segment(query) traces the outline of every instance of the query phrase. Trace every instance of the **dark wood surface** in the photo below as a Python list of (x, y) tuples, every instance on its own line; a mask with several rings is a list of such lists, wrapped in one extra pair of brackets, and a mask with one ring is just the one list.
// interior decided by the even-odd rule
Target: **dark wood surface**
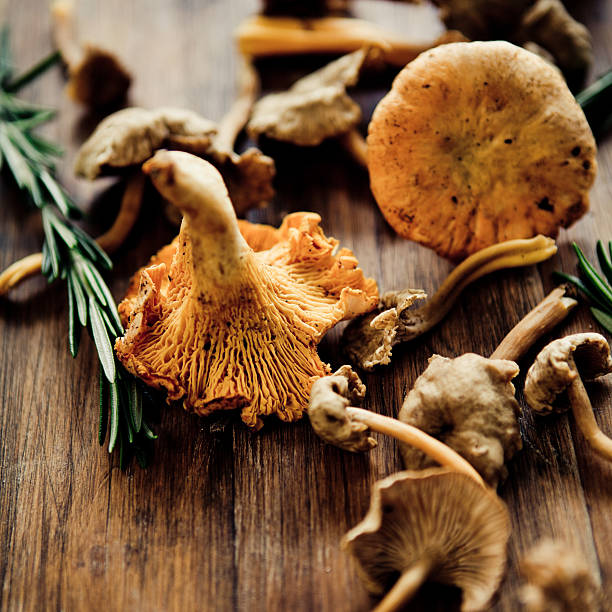
[[(122, 473), (116, 458), (97, 445), (97, 365), (91, 341), (84, 341), (76, 361), (67, 351), (66, 288), (34, 278), (0, 302), (0, 608), (4, 610), (366, 610), (373, 604), (359, 581), (349, 558), (339, 548), (340, 537), (366, 513), (371, 482), (402, 467), (396, 444), (383, 438), (369, 456), (355, 456), (321, 444), (305, 421), (290, 426), (271, 421), (255, 435), (234, 418), (199, 419), (176, 407), (164, 408), (154, 462), (145, 472), (134, 465)], [(230, 34), (239, 21), (257, 8), (254, 1), (81, 0), (77, 13), (83, 37), (115, 49), (136, 75), (130, 102), (144, 106), (183, 105), (217, 121), (233, 100), (236, 59)], [(522, 418), (524, 449), (510, 465), (510, 476), (499, 490), (510, 509), (513, 524), (507, 574), (492, 609), (519, 610), (517, 561), (525, 550), (543, 535), (563, 539), (584, 554), (612, 599), (612, 466), (591, 453), (568, 415), (546, 421), (534, 420), (526, 410)], [(395, 416), (403, 398), (433, 352), (452, 357), (468, 351), (490, 354), (507, 330), (552, 288), (552, 269), (575, 270), (569, 242), (576, 239), (591, 256), (597, 238), (612, 239), (612, 139), (600, 142), (599, 171), (589, 214), (558, 238), (559, 253), (553, 260), (535, 268), (498, 273), (477, 283), (463, 296), (441, 327), (398, 351), (392, 367), (363, 379), (368, 386), (367, 408)], [(250, 215), (252, 219), (276, 224), (287, 211), (313, 210), (322, 214), (324, 230), (354, 250), (367, 274), (376, 278), (382, 291), (406, 286), (421, 287), (431, 293), (450, 270), (450, 264), (426, 249), (397, 238), (383, 220), (369, 192), (367, 175), (332, 142), (315, 150), (269, 148), (278, 161), (277, 196), (273, 206)], [(67, 149), (58, 174), (82, 206), (91, 210), (90, 231), (99, 233), (111, 222), (121, 191), (111, 180), (90, 185), (74, 178), (71, 170), (77, 148), (99, 120), (65, 98), (61, 72), (56, 68), (23, 91), (24, 98), (59, 108), (59, 116), (43, 132)], [(0, 181), (0, 268), (40, 248), (42, 235), (39, 215), (27, 209), (12, 181), (4, 173)], [(12, 28), (14, 52), (21, 68), (27, 67), (51, 48), (47, 0), (0, 0), (0, 15)], [(145, 201), (148, 210), (116, 257), (110, 284), (119, 300), (130, 274), (173, 235), (152, 193)], [(359, 11), (419, 39), (431, 39), (442, 29), (431, 7), (359, 3)], [(585, 1), (576, 8), (592, 30), (597, 55), (594, 75), (612, 65), (612, 7), (610, 1)], [(314, 63), (278, 61), (260, 64), (266, 87), (280, 86)], [(612, 433), (611, 384), (608, 379), (591, 386), (598, 421), (605, 432)], [(429, 588), (416, 599), (415, 609), (457, 609), (458, 594)], [(599, 329), (582, 306), (557, 333)], [(323, 341), (321, 353), (334, 367), (343, 363), (336, 330)], [(358, 94), (368, 113), (383, 91)]]

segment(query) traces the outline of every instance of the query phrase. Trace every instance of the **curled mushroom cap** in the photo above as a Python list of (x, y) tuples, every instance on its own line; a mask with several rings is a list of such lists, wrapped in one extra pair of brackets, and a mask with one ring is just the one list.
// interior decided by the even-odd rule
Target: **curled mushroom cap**
[(360, 576), (371, 594), (378, 595), (393, 587), (379, 607), (385, 610), (397, 610), (414, 594), (421, 584), (428, 580), (459, 587), (463, 590), (462, 610), (478, 610), (484, 607), (497, 589), (504, 572), (506, 561), (506, 545), (510, 531), (509, 517), (504, 504), (493, 492), (480, 486), (466, 475), (436, 469), (419, 472), (402, 472), (394, 474), (376, 483), (373, 489), (370, 508), (365, 518), (344, 536), (343, 545), (356, 560)]
[(601, 432), (595, 420), (590, 400), (582, 381), (581, 376), (588, 381), (608, 373), (612, 372), (612, 360), (608, 343), (604, 337), (595, 333), (583, 333), (568, 336), (551, 342), (541, 351), (527, 373), (524, 392), (526, 401), (532, 409), (541, 414), (567, 411), (567, 404), (554, 404), (559, 395), (565, 392), (577, 424), (589, 443), (598, 454), (612, 462), (612, 440)]
[[(511, 381), (518, 373), (519, 367), (512, 361), (486, 358), (479, 355), (469, 353), (453, 359), (435, 355), (430, 358), (428, 367), (419, 377), (406, 397), (399, 414), (399, 420), (419, 428), (448, 445), (472, 464), (487, 483), (494, 487), (508, 474), (505, 464), (522, 446), (518, 418), (520, 410)], [(401, 450), (405, 466), (409, 469), (421, 469), (432, 465), (431, 458), (412, 446), (401, 444)]]
[(250, 135), (255, 138), (263, 134), (277, 140), (287, 141), (304, 146), (314, 146), (320, 144), (324, 139), (342, 134), (354, 127), (361, 119), (361, 108), (346, 94), (346, 87), (356, 85), (361, 70), (370, 52), (366, 47), (333, 61), (333, 62), (297, 81), (285, 92), (269, 94), (258, 101), (255, 105), (247, 128)]
[(542, 234), (555, 237), (560, 226), (567, 227), (585, 213), (588, 207), (588, 192), (596, 176), (595, 142), (585, 117), (558, 71), (533, 54), (505, 41), (448, 44), (423, 53), (396, 77), (392, 89), (376, 108), (369, 126), (367, 157), (372, 190), (384, 217), (400, 235), (433, 248), (438, 254), (457, 260), (497, 242)]
[(222, 178), (216, 169), (204, 160), (183, 152), (160, 151), (143, 166), (159, 191), (185, 214), (170, 266), (160, 260), (140, 272), (137, 294), (129, 294), (119, 308), (127, 326), (125, 337), (118, 339), (114, 350), (127, 369), (154, 387), (166, 389), (169, 401), (183, 398), (184, 407), (204, 416), (216, 410), (240, 408), (243, 421), (251, 427), (261, 427), (263, 415), (276, 414), (281, 420), (292, 421), (302, 416), (313, 381), (330, 370), (317, 356), (316, 345), (326, 331), (342, 319), (353, 317), (375, 307), (378, 297), (375, 281), (365, 278), (353, 254), (345, 248), (336, 252), (337, 240), (326, 238), (319, 226), (320, 216), (310, 213), (296, 213), (287, 217), (279, 229), (277, 243), (270, 249), (254, 253), (242, 236)]
[(560, 542), (545, 539), (529, 550), (521, 562), (519, 569), (528, 582), (521, 590), (520, 596), (528, 612), (598, 612), (602, 603), (601, 592), (598, 582), (582, 555)]

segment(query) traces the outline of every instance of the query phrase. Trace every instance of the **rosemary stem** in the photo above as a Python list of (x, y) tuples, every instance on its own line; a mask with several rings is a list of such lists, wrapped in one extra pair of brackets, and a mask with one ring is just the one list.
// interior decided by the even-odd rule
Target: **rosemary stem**
[(57, 63), (61, 61), (61, 55), (59, 51), (54, 51), (41, 60), (20, 76), (3, 86), (3, 90), (7, 92), (16, 92), (44, 72)]

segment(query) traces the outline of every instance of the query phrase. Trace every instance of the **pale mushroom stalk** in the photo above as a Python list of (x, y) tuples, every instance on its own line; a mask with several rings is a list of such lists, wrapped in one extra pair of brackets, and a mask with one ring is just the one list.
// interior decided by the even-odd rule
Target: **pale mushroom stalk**
[(348, 406), (347, 414), (355, 420), (362, 423), (372, 430), (392, 437), (422, 451), (443, 466), (471, 477), (484, 487), (484, 482), (476, 470), (462, 457), (448, 446), (417, 428), (392, 418), (369, 411), (361, 408)]
[(341, 54), (350, 53), (364, 46), (378, 46), (383, 50), (385, 59), (388, 63), (403, 67), (425, 50), (443, 43), (467, 39), (458, 33), (449, 31), (436, 40), (429, 43), (420, 44), (409, 41), (375, 24), (361, 19), (333, 17), (326, 17), (303, 20), (293, 18), (256, 16), (243, 21), (236, 31), (238, 46), (242, 53), (255, 57), (316, 53)]
[(511, 329), (491, 355), (490, 359), (504, 359), (516, 361), (522, 357), (540, 337), (546, 334), (567, 317), (570, 311), (577, 305), (577, 301), (565, 295), (566, 288), (562, 286), (556, 288), (540, 302)]
[(367, 167), (367, 142), (355, 127), (348, 132), (340, 137), (340, 142), (350, 155), (363, 167)]
[[(144, 188), (145, 178), (142, 172), (138, 170), (132, 174), (127, 183), (118, 213), (112, 226), (103, 234), (96, 239), (98, 245), (109, 254), (114, 253), (123, 243), (134, 225), (140, 210)], [(42, 253), (34, 253), (13, 263), (0, 274), (0, 295), (4, 295), (28, 278), (36, 274), (40, 273), (42, 264)]]
[(427, 557), (423, 557), (408, 569), (404, 571), (393, 586), (372, 612), (394, 612), (401, 609), (416, 593), (426, 580), (432, 569), (433, 564), (433, 560)]

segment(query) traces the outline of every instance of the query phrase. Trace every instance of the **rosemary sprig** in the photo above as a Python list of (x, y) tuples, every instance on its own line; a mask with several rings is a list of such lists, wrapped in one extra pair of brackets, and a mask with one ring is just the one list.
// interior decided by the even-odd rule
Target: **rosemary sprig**
[(612, 70), (609, 70), (589, 86), (576, 95), (576, 100), (581, 107), (593, 132), (596, 137), (600, 136), (612, 127)]
[(578, 266), (581, 278), (561, 272), (555, 271), (553, 274), (556, 279), (563, 282), (569, 282), (588, 298), (592, 305), (590, 309), (594, 317), (608, 332), (612, 334), (612, 277), (612, 242), (608, 242), (608, 253), (603, 243), (600, 239), (595, 247), (600, 266), (603, 272), (605, 279), (598, 273), (593, 264), (589, 261), (576, 243), (572, 243), (578, 259)]
[(114, 355), (113, 347), (116, 339), (124, 333), (114, 299), (100, 272), (113, 268), (110, 259), (91, 237), (70, 220), (80, 216), (80, 211), (55, 177), (55, 162), (62, 151), (58, 146), (33, 133), (33, 129), (54, 117), (54, 111), (27, 103), (14, 95), (19, 88), (52, 65), (57, 59), (57, 53), (50, 56), (19, 78), (12, 80), (13, 69), (7, 27), (0, 30), (0, 169), (6, 165), (20, 188), (28, 194), (31, 201), (41, 211), (44, 235), (41, 270), (49, 282), (59, 279), (67, 281), (69, 324), (68, 344), (71, 355), (77, 357), (82, 327), (87, 328), (96, 346), (101, 371), (100, 382), (99, 443), (103, 444), (106, 438), (107, 424), (110, 419), (108, 451), (119, 447), (121, 468), (126, 467), (129, 454), (134, 454), (142, 467), (146, 466), (148, 442), (156, 438), (148, 421), (151, 413), (151, 401), (145, 401), (142, 384), (124, 369)]

